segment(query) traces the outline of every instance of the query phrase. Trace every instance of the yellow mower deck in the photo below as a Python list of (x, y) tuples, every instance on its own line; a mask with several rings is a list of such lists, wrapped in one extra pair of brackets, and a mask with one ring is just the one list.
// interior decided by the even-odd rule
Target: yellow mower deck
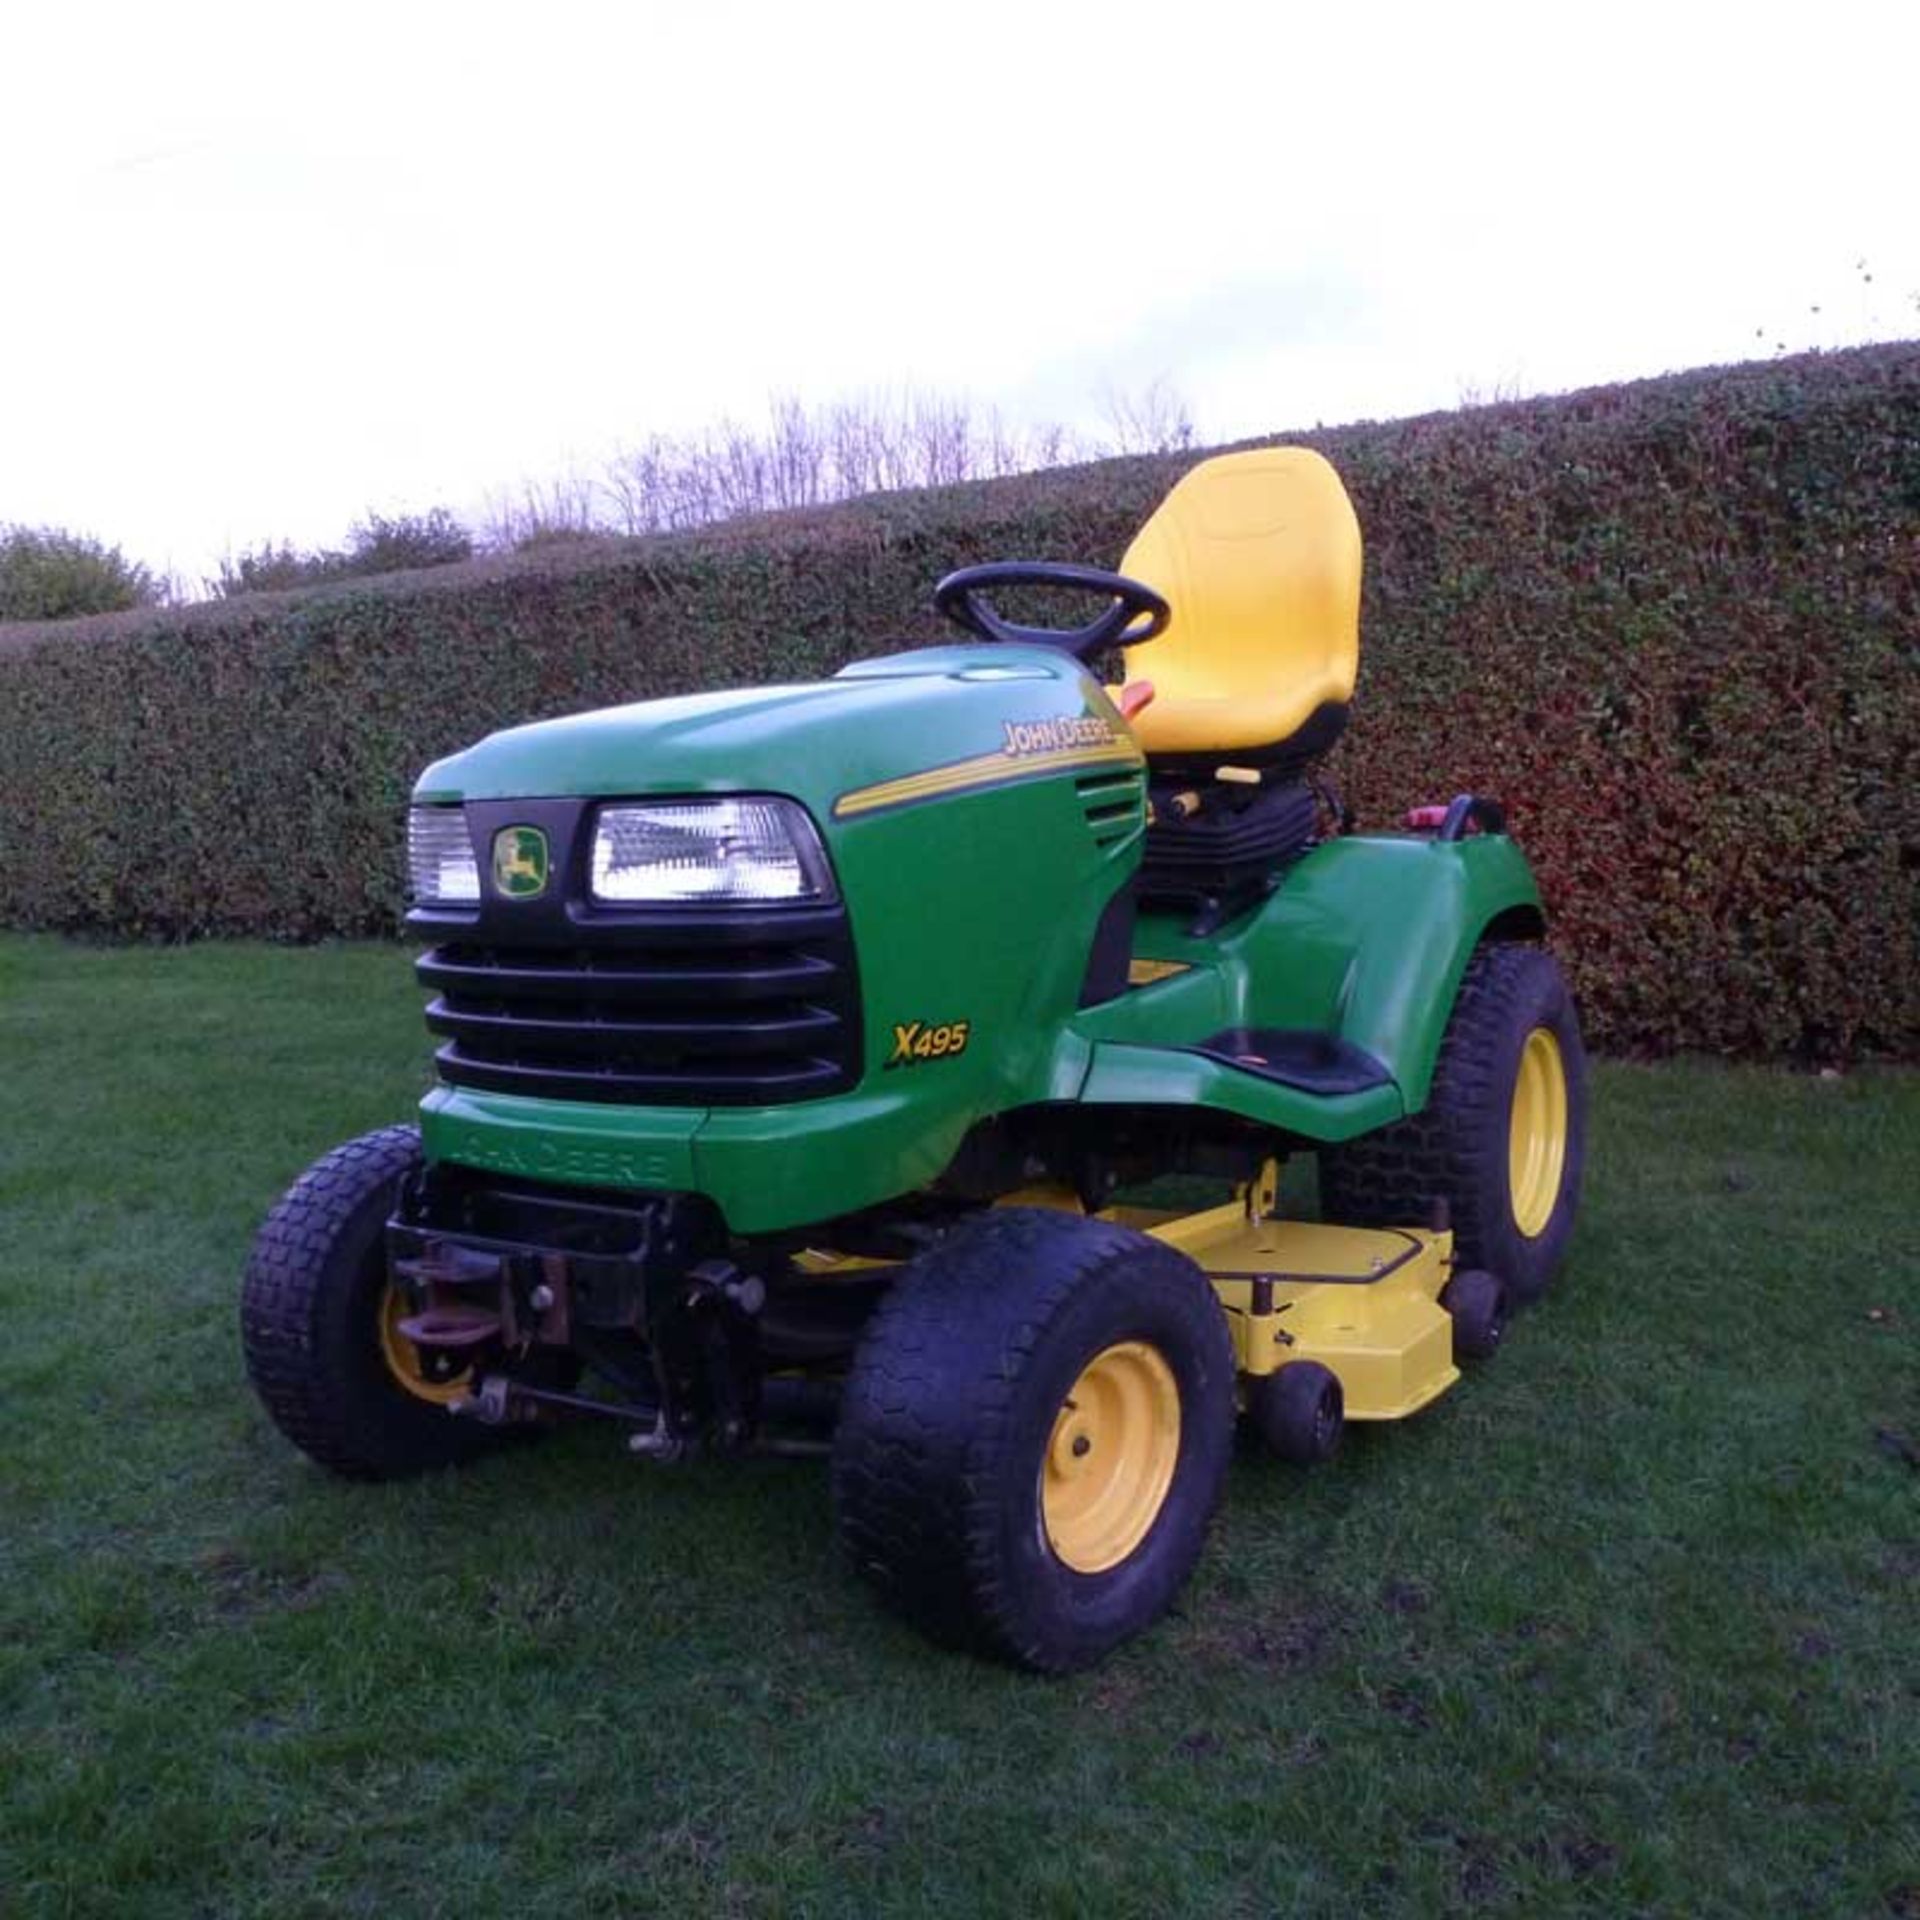
[[(1096, 1216), (1142, 1231), (1187, 1254), (1207, 1273), (1227, 1318), (1239, 1371), (1250, 1378), (1267, 1375), (1296, 1360), (1315, 1360), (1340, 1380), (1347, 1420), (1388, 1421), (1414, 1414), (1458, 1381), (1452, 1319), (1437, 1299), (1453, 1271), (1453, 1233), (1416, 1228), (1364, 1229), (1273, 1218), (1279, 1170), (1273, 1165), (1224, 1205), (1195, 1212), (1114, 1206)], [(801, 1255), (796, 1264), (822, 1280), (883, 1266), (888, 1262), (815, 1250)], [(1071, 1189), (1050, 1183), (1019, 1189), (997, 1203), (1084, 1211)]]
[(1293, 1361), (1311, 1359), (1329, 1368), (1341, 1381), (1348, 1420), (1393, 1420), (1415, 1413), (1457, 1381), (1451, 1319), (1437, 1299), (1452, 1270), (1452, 1233), (1417, 1229), (1368, 1230), (1265, 1217), (1273, 1198), (1270, 1178), (1230, 1204), (1188, 1215), (1118, 1207), (1107, 1215), (1182, 1250), (1207, 1272), (1229, 1321), (1238, 1366), (1245, 1375), (1264, 1376)]

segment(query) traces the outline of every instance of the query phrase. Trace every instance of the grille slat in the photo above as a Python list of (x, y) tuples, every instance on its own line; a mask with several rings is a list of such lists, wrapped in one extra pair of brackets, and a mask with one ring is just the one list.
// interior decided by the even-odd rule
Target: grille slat
[(481, 961), (448, 958), (454, 948), (433, 952), (416, 964), (421, 985), (448, 994), (575, 1003), (584, 995), (606, 1002), (632, 1002), (645, 1005), (687, 1002), (778, 1000), (829, 988), (839, 972), (831, 960), (799, 953), (728, 956), (674, 955), (643, 967), (633, 964), (635, 956), (548, 954), (518, 951), (512, 957)]
[[(443, 1076), (460, 1086), (539, 1097), (635, 1104), (678, 1105), (743, 1104), (747, 1099), (733, 1083), (721, 1090), (707, 1074), (654, 1072), (643, 1076), (606, 1069), (556, 1067), (550, 1063), (534, 1066), (506, 1061), (482, 1061), (459, 1055), (449, 1046), (436, 1055)], [(812, 1060), (799, 1065), (757, 1074), (751, 1104), (776, 1104), (840, 1091), (844, 1083), (841, 1070), (829, 1061)]]
[(536, 1017), (520, 1012), (479, 1012), (455, 1009), (439, 998), (426, 1009), (429, 1030), (455, 1039), (538, 1047), (559, 1057), (610, 1056), (626, 1059), (650, 1058), (665, 1061), (785, 1052), (795, 1046), (812, 1045), (839, 1032), (840, 1020), (828, 1010), (808, 1006), (777, 1017), (745, 1017), (732, 1021), (664, 1020), (635, 1021), (582, 1010), (586, 1017), (571, 1019)]

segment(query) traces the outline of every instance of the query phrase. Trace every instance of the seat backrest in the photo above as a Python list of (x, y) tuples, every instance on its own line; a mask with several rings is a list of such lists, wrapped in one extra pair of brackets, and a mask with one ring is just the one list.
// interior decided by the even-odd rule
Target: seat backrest
[(1151, 680), (1156, 697), (1131, 723), (1149, 754), (1213, 753), (1279, 747), (1326, 705), (1345, 709), (1356, 679), (1362, 550), (1358, 521), (1339, 475), (1323, 456), (1306, 448), (1269, 448), (1217, 456), (1198, 464), (1177, 483), (1127, 550), (1120, 571), (1157, 589), (1172, 606), (1171, 622), (1159, 638), (1126, 651), (1127, 678)]

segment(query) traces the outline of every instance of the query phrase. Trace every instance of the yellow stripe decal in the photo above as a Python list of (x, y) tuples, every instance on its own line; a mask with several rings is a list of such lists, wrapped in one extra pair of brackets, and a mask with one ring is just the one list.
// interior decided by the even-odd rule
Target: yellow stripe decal
[(1129, 986), (1144, 987), (1191, 970), (1191, 964), (1136, 956), (1129, 963)]
[(926, 799), (1008, 783), (1032, 776), (1083, 767), (1123, 764), (1130, 768), (1144, 767), (1138, 749), (1130, 742), (1120, 741), (1104, 746), (1064, 748), (1015, 756), (1002, 749), (849, 792), (834, 802), (833, 817), (841, 819)]

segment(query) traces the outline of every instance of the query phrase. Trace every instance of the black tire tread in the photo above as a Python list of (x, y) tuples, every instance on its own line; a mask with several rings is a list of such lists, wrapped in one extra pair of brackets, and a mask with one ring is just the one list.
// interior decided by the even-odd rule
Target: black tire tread
[(309, 1167), (276, 1204), (257, 1235), (242, 1284), (241, 1337), (249, 1377), (268, 1414), (282, 1433), (317, 1463), (349, 1479), (381, 1479), (458, 1462), (483, 1451), (491, 1436), (440, 1414), (401, 1427), (418, 1427), (418, 1437), (376, 1431), (356, 1415), (355, 1394), (326, 1338), (324, 1322), (339, 1284), (333, 1265), (344, 1241), (365, 1231), (369, 1206), (385, 1200), (420, 1157), (418, 1128), (398, 1124), (343, 1143)]
[[(1460, 1267), (1507, 1266), (1499, 1257), (1508, 1204), (1504, 1139), (1509, 1087), (1495, 1084), (1496, 1061), (1516, 1001), (1543, 966), (1559, 979), (1552, 957), (1533, 944), (1494, 942), (1476, 948), (1465, 971), (1441, 1046), (1427, 1105), (1409, 1118), (1319, 1153), (1321, 1212), (1328, 1220), (1367, 1227), (1418, 1224), (1428, 1217), (1435, 1199), (1447, 1200), (1457, 1260)], [(1524, 1274), (1502, 1273), (1516, 1299), (1525, 1301), (1544, 1289), (1544, 1278), (1529, 1288)], [(1575, 1071), (1570, 1094), (1579, 1099), (1584, 1070)]]
[[(1210, 1288), (1186, 1257), (1119, 1226), (1042, 1209), (1002, 1208), (969, 1222), (911, 1265), (882, 1302), (862, 1342), (846, 1389), (833, 1462), (834, 1507), (843, 1549), (888, 1605), (938, 1640), (973, 1647), (1046, 1671), (1077, 1663), (1030, 1632), (1005, 1585), (993, 1543), (999, 1513), (987, 1464), (1005, 1442), (1021, 1377), (1045, 1330), (1073, 1297), (1114, 1260), (1160, 1256), (1169, 1285), (1195, 1281), (1206, 1295), (1207, 1337), (1219, 1344), (1213, 1358), (1225, 1380), (1233, 1379), (1232, 1344)], [(1230, 1392), (1213, 1408), (1183, 1408), (1183, 1418), (1218, 1420), (1223, 1459), (1234, 1416)]]

